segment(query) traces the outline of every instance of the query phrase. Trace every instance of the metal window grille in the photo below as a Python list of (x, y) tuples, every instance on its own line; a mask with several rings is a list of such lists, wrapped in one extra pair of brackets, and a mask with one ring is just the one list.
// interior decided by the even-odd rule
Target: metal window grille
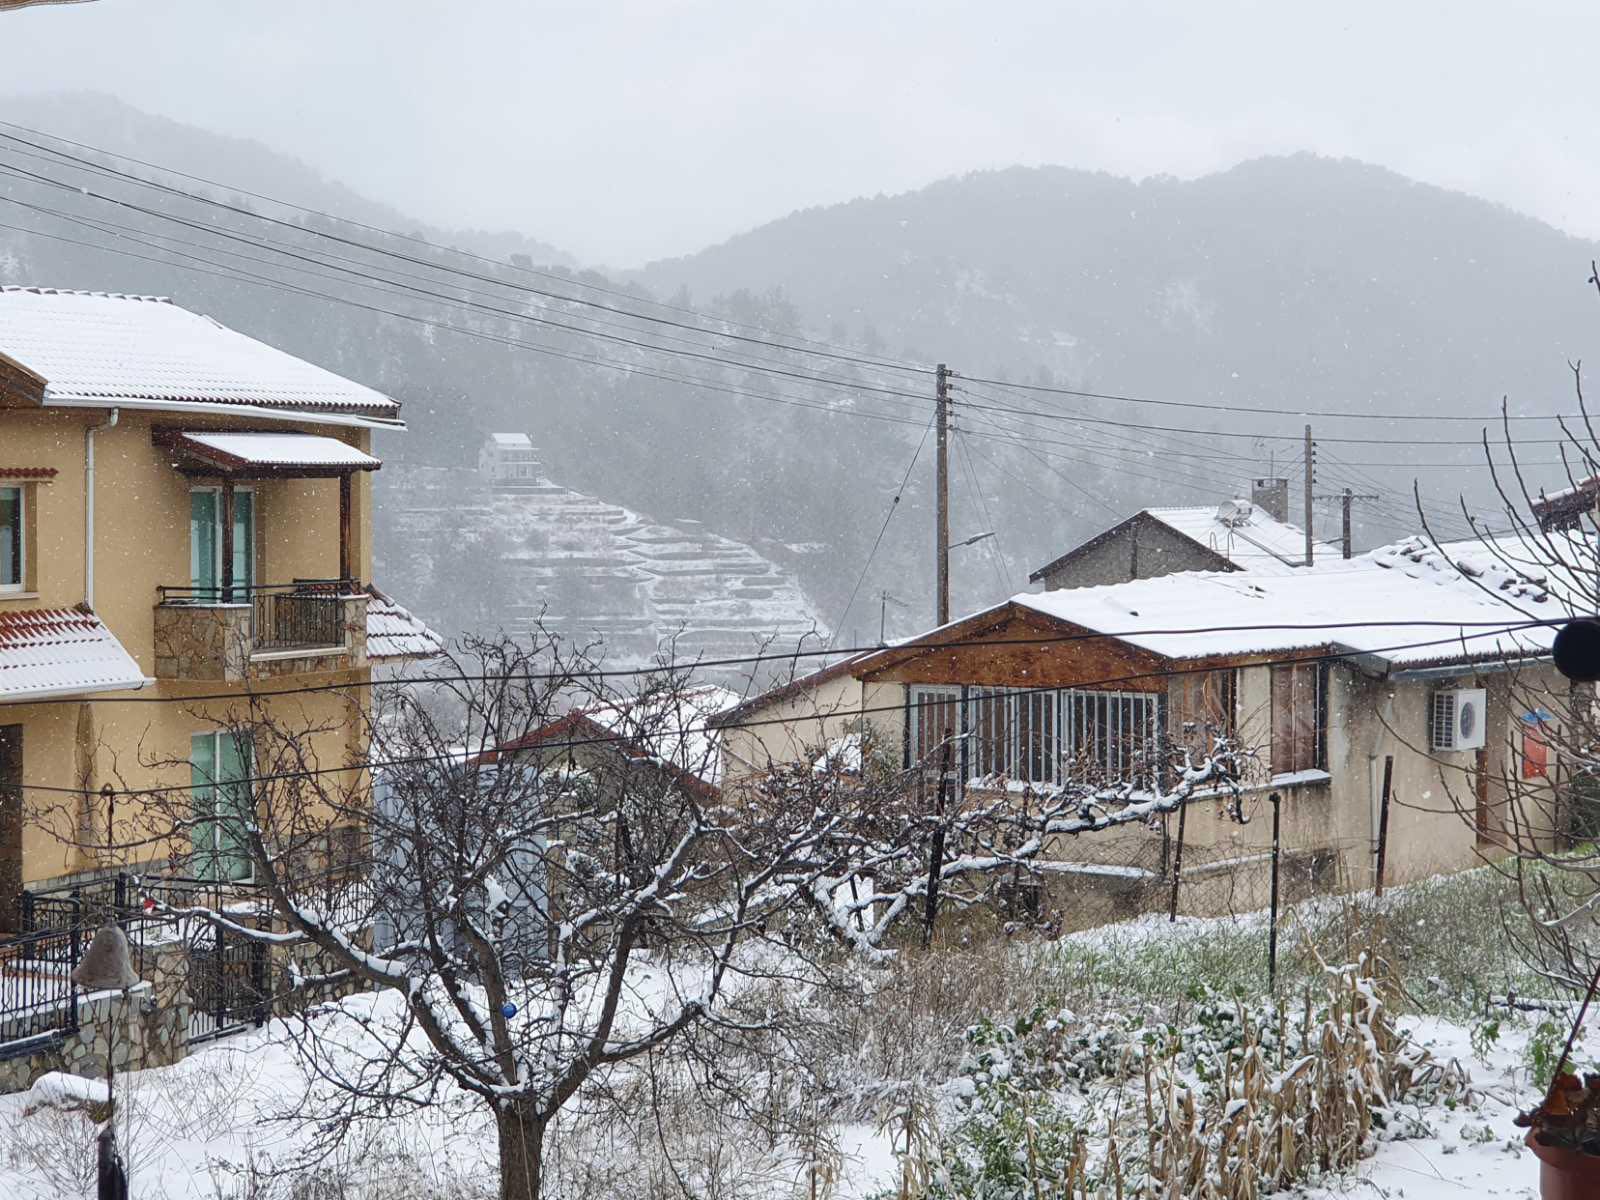
[(1070, 776), (1095, 781), (1132, 780), (1136, 783), (1148, 775), (1146, 751), (1158, 731), (1159, 697), (1151, 693), (987, 688), (970, 688), (967, 692), (967, 777), (971, 780), (1057, 785)]
[(961, 732), (960, 708), (962, 696), (960, 688), (940, 687), (914, 687), (909, 690), (908, 735), (907, 745), (910, 766), (938, 770), (938, 755), (948, 734), (955, 735)]

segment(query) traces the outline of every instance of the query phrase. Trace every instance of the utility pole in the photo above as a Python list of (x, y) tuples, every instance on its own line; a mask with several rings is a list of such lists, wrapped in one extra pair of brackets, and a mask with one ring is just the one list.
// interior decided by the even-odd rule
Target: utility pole
[(949, 534), (949, 420), (950, 406), (949, 383), (950, 372), (943, 362), (936, 367), (936, 584), (936, 626), (948, 624), (950, 617)]
[(1311, 425), (1307, 424), (1304, 429), (1304, 515), (1305, 537), (1305, 565), (1309, 567), (1314, 563), (1313, 509), (1314, 487), (1314, 445)]
[(1337, 500), (1341, 503), (1342, 519), (1342, 557), (1347, 560), (1353, 557), (1352, 516), (1353, 502), (1357, 500), (1370, 500), (1375, 501), (1381, 499), (1380, 495), (1368, 493), (1357, 494), (1347, 487), (1340, 493), (1319, 495), (1315, 498), (1322, 500)]

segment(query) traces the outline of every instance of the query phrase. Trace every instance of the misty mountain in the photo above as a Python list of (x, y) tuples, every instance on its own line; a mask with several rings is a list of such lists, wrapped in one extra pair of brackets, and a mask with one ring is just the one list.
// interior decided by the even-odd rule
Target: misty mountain
[(145, 160), (176, 172), (224, 182), (240, 193), (255, 192), (380, 228), (456, 246), (489, 257), (508, 259), (513, 254), (524, 254), (537, 263), (576, 266), (575, 260), (557, 247), (515, 231), (449, 230), (421, 222), (400, 209), (362, 195), (290, 155), (253, 140), (224, 135), (137, 110), (106, 94), (82, 92), (47, 96), (28, 95), (0, 97), (0, 120)]
[[(1027, 572), (1087, 535), (1148, 504), (1213, 504), (1268, 470), (1299, 476), (1301, 420), (1006, 390), (974, 377), (1184, 402), (1413, 415), (1493, 411), (1504, 393), (1521, 413), (1571, 409), (1569, 361), (1586, 353), (1598, 315), (1585, 281), (1595, 247), (1497, 206), (1356, 163), (1303, 156), (1261, 160), (1201, 180), (1127, 180), (1061, 168), (1011, 169), (946, 180), (917, 191), (799, 212), (701, 252), (618, 279), (583, 270), (533, 238), (431, 231), (263, 147), (140, 115), (99, 97), (66, 96), (36, 110), (8, 102), (0, 117), (495, 259), (453, 262), (473, 275), (445, 272), (446, 256), (410, 241), (359, 231), (363, 250), (317, 236), (350, 229), (234, 194), (229, 201), (279, 219), (271, 226), (87, 170), (22, 158), (0, 143), (0, 161), (139, 202), (143, 213), (0, 174), (3, 222), (38, 232), (0, 228), (0, 281), (161, 294), (398, 397), (411, 433), (384, 437), (378, 451), (392, 464), (468, 468), (488, 430), (529, 432), (552, 478), (584, 494), (744, 543), (799, 577), (816, 608), (851, 642), (923, 626), (932, 612), (930, 376), (706, 336), (629, 317), (630, 310), (696, 322), (686, 306), (774, 342), (816, 337), (863, 359), (949, 362), (960, 374), (952, 494), (956, 536), (994, 528), (1000, 538), (955, 552), (955, 607), (963, 610), (1024, 586)], [(1382, 491), (1356, 509), (1362, 545), (1412, 530), (1408, 483), (1415, 473), (1437, 505), (1465, 490), (1479, 509), (1492, 506), (1479, 449), (1428, 442), (1473, 439), (1475, 424), (1317, 419), (1319, 490)], [(379, 502), (378, 569), (418, 560), (418, 549)], [(463, 574), (456, 583), (475, 611), (530, 603)], [(1078, 417), (1166, 427), (1155, 430), (1072, 423)], [(1337, 534), (1336, 510), (1319, 507), (1319, 534)], [(1339, 437), (1394, 438), (1396, 445), (1345, 444)], [(1560, 467), (1538, 467), (1536, 482), (1559, 483)], [(379, 473), (379, 488), (399, 487), (400, 471)], [(1206, 436), (1220, 429), (1285, 440)], [(422, 614), (453, 629), (448, 611)], [(1553, 446), (1527, 455), (1548, 464)]]
[(1509, 393), (1515, 408), (1544, 412), (1571, 399), (1565, 363), (1594, 344), (1599, 325), (1584, 283), (1595, 247), (1500, 206), (1361, 163), (1302, 155), (1257, 160), (1192, 182), (1163, 177), (1138, 182), (1060, 167), (1014, 168), (945, 180), (914, 192), (799, 212), (686, 258), (655, 262), (638, 277), (660, 293), (683, 289), (696, 298), (777, 288), (814, 326), (873, 342), (922, 361), (944, 360), (971, 373), (1025, 380), (1043, 371), (1076, 389), (1258, 406), (1349, 407), (1352, 412), (1430, 412), (1440, 403), (1481, 411)]

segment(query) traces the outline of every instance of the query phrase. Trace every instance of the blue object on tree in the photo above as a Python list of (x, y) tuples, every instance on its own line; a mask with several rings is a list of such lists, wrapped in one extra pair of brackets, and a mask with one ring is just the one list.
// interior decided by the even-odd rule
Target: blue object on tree
[(507, 1002), (502, 1005), (502, 1015), (508, 1019), (513, 1018), (516, 1014), (518, 1010), (516, 1004)]

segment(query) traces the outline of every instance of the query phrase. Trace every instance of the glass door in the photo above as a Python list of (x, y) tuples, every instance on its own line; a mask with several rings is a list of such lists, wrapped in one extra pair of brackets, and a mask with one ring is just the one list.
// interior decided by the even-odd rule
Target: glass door
[(245, 881), (253, 875), (246, 826), (255, 819), (250, 778), (254, 754), (249, 735), (223, 731), (192, 735), (191, 744), (191, 789), (194, 812), (191, 869), (198, 878), (226, 881)]
[(247, 601), (254, 582), (254, 527), (253, 492), (247, 489), (236, 490), (234, 495), (233, 580), (235, 591), (229, 596), (222, 595), (222, 498), (220, 489), (204, 488), (191, 491), (190, 540), (191, 585), (200, 603), (235, 603)]

